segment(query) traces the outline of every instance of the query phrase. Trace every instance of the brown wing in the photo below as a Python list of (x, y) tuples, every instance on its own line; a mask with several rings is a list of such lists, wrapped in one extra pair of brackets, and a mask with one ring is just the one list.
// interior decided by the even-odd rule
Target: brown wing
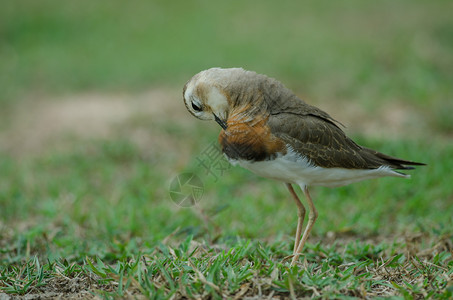
[(360, 146), (350, 139), (345, 134), (333, 121), (330, 117), (328, 119), (321, 115), (307, 111), (300, 114), (294, 113), (277, 113), (270, 116), (268, 124), (273, 134), (282, 139), (296, 151), (305, 156), (318, 166), (327, 168), (368, 169), (373, 169), (384, 165), (397, 169), (411, 169), (407, 165), (418, 165), (421, 163), (416, 163), (392, 157), (370, 149)]

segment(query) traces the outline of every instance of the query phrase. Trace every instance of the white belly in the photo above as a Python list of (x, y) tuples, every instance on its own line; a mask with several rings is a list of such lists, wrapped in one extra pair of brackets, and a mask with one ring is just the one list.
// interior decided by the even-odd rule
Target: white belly
[(238, 164), (260, 176), (285, 182), (297, 184), (300, 186), (321, 186), (334, 187), (346, 185), (355, 182), (367, 179), (377, 178), (386, 176), (405, 177), (410, 176), (393, 171), (389, 166), (383, 166), (376, 169), (356, 169), (334, 168), (324, 168), (313, 165), (307, 158), (291, 152), (283, 156), (279, 156), (275, 159), (271, 160), (252, 162), (244, 160), (229, 160), (233, 164)]

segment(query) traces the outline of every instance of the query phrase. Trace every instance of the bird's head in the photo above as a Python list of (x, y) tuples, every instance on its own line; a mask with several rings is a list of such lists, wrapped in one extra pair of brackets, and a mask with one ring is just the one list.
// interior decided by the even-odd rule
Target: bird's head
[(229, 69), (212, 68), (201, 72), (192, 77), (184, 86), (183, 93), (184, 102), (189, 112), (200, 120), (214, 120), (224, 129), (226, 129), (227, 125), (226, 121), (228, 117), (230, 105), (224, 85), (226, 81)]

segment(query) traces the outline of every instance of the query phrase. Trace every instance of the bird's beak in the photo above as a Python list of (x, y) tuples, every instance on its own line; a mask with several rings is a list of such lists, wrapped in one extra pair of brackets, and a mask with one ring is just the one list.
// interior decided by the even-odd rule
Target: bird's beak
[(214, 114), (215, 120), (225, 131), (227, 129), (227, 125), (225, 121), (222, 120)]

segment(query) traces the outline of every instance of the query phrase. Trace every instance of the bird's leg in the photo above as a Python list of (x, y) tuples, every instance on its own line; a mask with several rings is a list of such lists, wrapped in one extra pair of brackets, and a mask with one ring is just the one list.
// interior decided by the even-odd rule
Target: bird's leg
[(293, 252), (293, 255), (297, 254), (296, 253), (297, 248), (299, 244), (302, 232), (303, 225), (305, 214), (306, 211), (304, 206), (295, 192), (291, 184), (290, 183), (286, 183), (286, 185), (294, 200), (298, 208), (298, 223), (296, 232), (295, 241)]
[(316, 209), (313, 203), (311, 198), (307, 187), (305, 186), (303, 189), (305, 196), (306, 196), (309, 207), (309, 217), (308, 222), (302, 237), (297, 248), (296, 252), (293, 257), (291, 264), (292, 267), (298, 259), (301, 253), (305, 243), (307, 239), (318, 216), (317, 210)]

